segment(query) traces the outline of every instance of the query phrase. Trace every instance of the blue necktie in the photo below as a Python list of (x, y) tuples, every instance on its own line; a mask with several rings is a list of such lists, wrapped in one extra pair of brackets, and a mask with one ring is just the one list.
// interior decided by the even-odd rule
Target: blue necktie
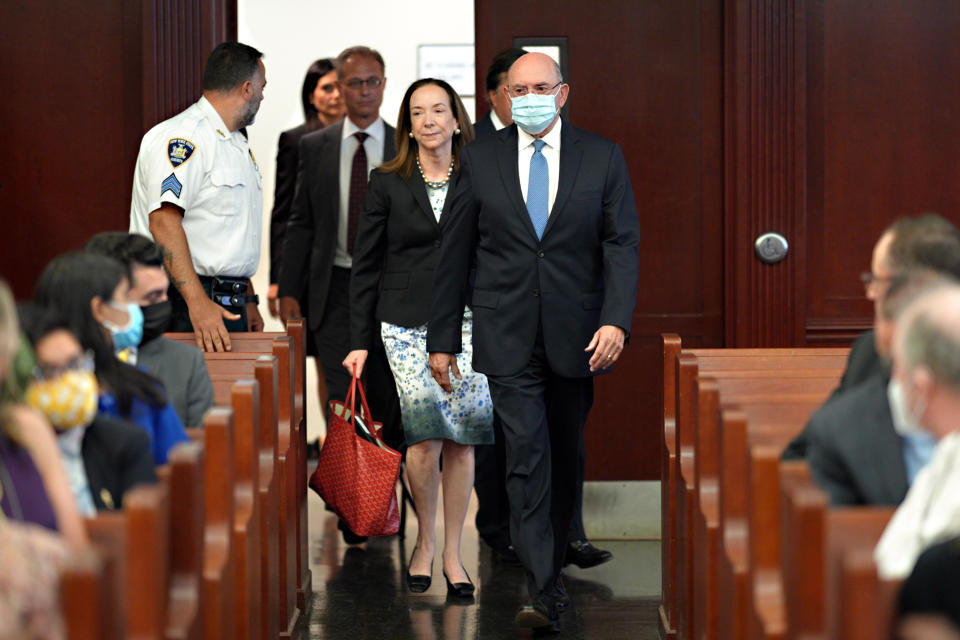
[(542, 139), (536, 139), (533, 143), (535, 150), (531, 158), (530, 166), (527, 201), (527, 208), (538, 239), (542, 239), (542, 235), (546, 225), (548, 217), (549, 187), (549, 175), (547, 161), (542, 153), (542, 149), (545, 143)]

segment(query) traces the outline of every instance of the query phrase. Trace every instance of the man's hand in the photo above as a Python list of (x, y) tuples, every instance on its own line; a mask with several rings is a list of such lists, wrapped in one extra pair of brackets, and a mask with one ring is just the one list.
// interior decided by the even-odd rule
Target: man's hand
[(437, 352), (429, 354), (429, 366), (434, 379), (447, 393), (452, 393), (452, 389), (450, 375), (451, 370), (455, 378), (461, 381), (462, 377), (457, 365), (457, 359), (455, 354)]
[(270, 316), (275, 319), (279, 317), (279, 308), (277, 296), (278, 294), (278, 284), (274, 283), (269, 285), (267, 294), (268, 310)]
[(189, 316), (193, 326), (197, 346), (207, 352), (218, 351), (216, 352), (228, 351), (232, 349), (230, 338), (224, 324), (223, 319), (234, 320), (239, 320), (241, 316), (230, 312), (208, 298), (204, 297), (195, 299), (192, 305), (188, 303)]
[(362, 375), (365, 362), (368, 356), (368, 350), (353, 350), (347, 355), (342, 364), (352, 376), (355, 372), (358, 377)]
[(248, 330), (251, 332), (260, 332), (264, 330), (264, 321), (259, 311), (257, 303), (248, 302), (250, 303), (246, 303), (246, 307), (248, 322)]
[(589, 361), (590, 372), (610, 367), (616, 362), (623, 349), (625, 337), (624, 329), (611, 325), (604, 325), (599, 328), (584, 351), (589, 352), (594, 352)]
[(301, 311), (298, 300), (294, 297), (290, 296), (284, 296), (279, 298), (279, 315), (284, 327), (291, 318), (298, 318), (303, 317)]

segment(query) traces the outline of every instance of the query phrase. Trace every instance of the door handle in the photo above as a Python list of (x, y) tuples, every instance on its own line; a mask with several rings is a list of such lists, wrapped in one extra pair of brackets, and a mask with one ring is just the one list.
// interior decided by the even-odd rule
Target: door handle
[(767, 232), (757, 237), (754, 247), (757, 257), (763, 262), (767, 264), (775, 264), (780, 262), (786, 258), (789, 248), (789, 244), (784, 236), (775, 232)]

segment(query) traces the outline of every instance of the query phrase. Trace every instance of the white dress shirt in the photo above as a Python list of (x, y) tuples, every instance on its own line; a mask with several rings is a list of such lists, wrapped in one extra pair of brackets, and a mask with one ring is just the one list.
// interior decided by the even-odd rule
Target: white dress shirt
[[(552, 213), (552, 209), (555, 202), (558, 186), (559, 174), (562, 119), (558, 119), (551, 131), (542, 138), (545, 143), (541, 151), (547, 162), (549, 178), (548, 191), (549, 195), (548, 204), (548, 216)], [(535, 138), (517, 126), (518, 134), (518, 163), (519, 177), (524, 203), (528, 196), (529, 183), (530, 163), (535, 150), (533, 143)]]
[(339, 218), (337, 242), (334, 258), (334, 266), (345, 268), (352, 268), (352, 259), (347, 249), (349, 193), (352, 166), (354, 155), (359, 145), (359, 141), (354, 134), (361, 131), (369, 134), (363, 145), (367, 158), (368, 180), (370, 171), (383, 163), (383, 150), (385, 139), (385, 129), (383, 120), (379, 118), (366, 129), (361, 129), (348, 118), (343, 119), (339, 172)]
[(905, 498), (895, 513), (879, 541), (874, 553), (879, 575), (885, 579), (903, 579), (909, 575), (921, 553), (931, 545), (960, 534), (960, 430), (942, 438), (938, 443), (931, 462), (918, 473)]
[(498, 131), (506, 127), (506, 125), (499, 118), (495, 110), (491, 108), (489, 112), (490, 118), (495, 130)]
[(213, 276), (252, 277), (259, 265), (262, 222), (262, 178), (246, 138), (238, 131), (230, 132), (217, 110), (202, 96), (199, 101), (172, 118), (153, 127), (142, 139), (134, 175), (129, 231), (150, 237), (149, 216), (164, 204), (172, 204), (183, 210), (182, 226), (188, 242), (194, 269), (198, 275)]

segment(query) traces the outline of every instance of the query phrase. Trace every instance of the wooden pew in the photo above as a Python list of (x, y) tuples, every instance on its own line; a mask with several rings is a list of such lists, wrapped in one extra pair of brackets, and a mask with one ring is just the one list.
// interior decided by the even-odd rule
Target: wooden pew
[(66, 633), (71, 640), (120, 640), (122, 636), (115, 633), (111, 628), (113, 598), (121, 596), (120, 592), (111, 588), (109, 571), (106, 561), (94, 548), (72, 552), (61, 571), (60, 582), (60, 598)]
[(659, 631), (661, 639), (676, 638), (674, 625), (678, 619), (677, 602), (672, 590), (679, 583), (677, 555), (676, 503), (674, 493), (677, 482), (676, 475), (677, 461), (675, 421), (676, 417), (676, 359), (681, 350), (681, 338), (675, 334), (662, 334), (663, 395), (661, 401), (661, 411), (663, 439), (661, 445), (661, 602), (659, 609)]
[(261, 605), (261, 565), (260, 561), (261, 539), (261, 506), (259, 496), (260, 469), (259, 465), (260, 453), (259, 407), (260, 393), (258, 382), (254, 379), (236, 381), (232, 386), (231, 399), (234, 415), (235, 502), (233, 532), (233, 546), (236, 558), (237, 601), (235, 623), (238, 638), (245, 640), (257, 640), (260, 636), (263, 612)]
[(126, 517), (127, 564), (126, 595), (127, 638), (131, 640), (160, 640), (166, 637), (166, 623), (167, 597), (170, 573), (170, 508), (168, 490), (165, 483), (154, 486), (136, 487), (124, 496), (124, 513)]
[(170, 480), (170, 516), (169, 520), (170, 556), (170, 586), (165, 635), (168, 639), (198, 640), (204, 637), (203, 602), (204, 527), (204, 450), (201, 444), (194, 442), (188, 442), (175, 445), (169, 456)]
[[(105, 596), (109, 612), (102, 618), (100, 632), (105, 639), (120, 640), (126, 636), (127, 624), (127, 604), (131, 596), (127, 580), (127, 565), (129, 554), (127, 540), (128, 525), (126, 501), (123, 511), (104, 511), (85, 521), (86, 528), (93, 548), (104, 565)], [(74, 592), (74, 597), (83, 597), (83, 592)], [(125, 501), (132, 491), (124, 496)], [(92, 608), (98, 607), (95, 602)]]
[(235, 493), (234, 454), (235, 450), (233, 413), (232, 409), (215, 407), (206, 413), (204, 420), (204, 461), (203, 472), (204, 502), (202, 588), (203, 602), (204, 638), (236, 638), (235, 615), (239, 598), (237, 592), (236, 558), (232, 534), (235, 519), (234, 512)]
[[(713, 625), (714, 613), (705, 603), (708, 594), (696, 586), (696, 576), (707, 574), (696, 563), (713, 560), (694, 555), (694, 541), (698, 528), (705, 537), (716, 534), (717, 520), (701, 522), (700, 493), (716, 493), (716, 438), (710, 436), (717, 426), (698, 425), (696, 379), (702, 368), (716, 379), (718, 392), (725, 402), (738, 402), (748, 407), (754, 437), (779, 449), (797, 433), (811, 413), (821, 404), (838, 382), (845, 360), (846, 350), (701, 349), (681, 352), (675, 359), (673, 388), (675, 392), (673, 425), (665, 424), (665, 450), (674, 450), (675, 469), (666, 473), (662, 481), (675, 483), (667, 495), (674, 501), (663, 511), (674, 516), (664, 528), (671, 531), (664, 536), (672, 547), (672, 556), (665, 564), (664, 577), (674, 581), (664, 593), (673, 599), (663, 610), (675, 609), (672, 627), (682, 638), (712, 636), (707, 632)], [(712, 458), (707, 468), (699, 462), (698, 441), (701, 437), (709, 447)], [(705, 483), (701, 478), (706, 468), (713, 472)], [(666, 358), (671, 343), (665, 335), (664, 352)]]

